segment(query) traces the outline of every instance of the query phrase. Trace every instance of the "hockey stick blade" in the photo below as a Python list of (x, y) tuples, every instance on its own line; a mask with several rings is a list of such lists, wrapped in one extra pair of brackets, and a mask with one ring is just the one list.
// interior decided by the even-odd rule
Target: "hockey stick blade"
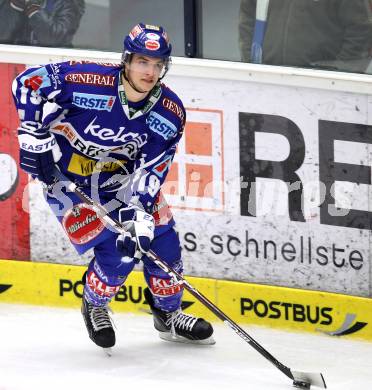
[[(316, 386), (320, 388), (327, 388), (323, 375), (320, 373), (314, 373), (295, 371), (291, 371), (294, 378), (294, 382), (293, 383), (295, 387), (301, 388), (310, 388), (310, 385)], [(301, 385), (296, 386), (296, 383), (303, 383), (308, 384), (308, 387), (305, 386), (301, 387)]]
[[(178, 283), (184, 286), (186, 290), (209, 309), (218, 318), (227, 324), (237, 334), (290, 379), (293, 380), (293, 385), (298, 388), (309, 389), (311, 384), (322, 388), (327, 388), (322, 374), (305, 373), (294, 371), (280, 362), (255, 340), (243, 329), (225, 314), (206, 297), (192, 286), (182, 275), (177, 272), (160, 258), (158, 255), (151, 250), (145, 254), (151, 260), (160, 268), (164, 271)], [(118, 232), (121, 233), (125, 232), (125, 228), (122, 223), (110, 216), (106, 209), (101, 204), (94, 201), (80, 189), (77, 185), (72, 182), (60, 172), (56, 170), (55, 177), (65, 184), (67, 189), (75, 194), (85, 203), (93, 207), (99, 217)]]

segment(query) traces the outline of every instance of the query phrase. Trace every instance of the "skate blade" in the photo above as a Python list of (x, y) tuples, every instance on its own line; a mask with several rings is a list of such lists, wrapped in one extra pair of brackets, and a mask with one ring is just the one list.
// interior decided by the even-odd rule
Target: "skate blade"
[(105, 354), (110, 357), (112, 356), (112, 348), (102, 348)]
[(183, 343), (187, 344), (206, 345), (212, 345), (216, 343), (212, 335), (208, 338), (203, 340), (191, 340), (179, 335), (174, 335), (169, 332), (159, 332), (159, 337), (163, 340), (173, 342)]

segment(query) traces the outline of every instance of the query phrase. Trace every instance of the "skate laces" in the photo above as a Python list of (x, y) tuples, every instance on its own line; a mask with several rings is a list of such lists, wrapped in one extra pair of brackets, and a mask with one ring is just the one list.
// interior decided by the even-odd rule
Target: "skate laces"
[(89, 305), (89, 314), (93, 327), (95, 331), (99, 331), (105, 328), (112, 328), (112, 319), (109, 314), (109, 310), (107, 306), (95, 306)]
[(170, 327), (172, 335), (176, 335), (176, 328), (181, 329), (188, 331), (191, 331), (198, 318), (195, 317), (191, 315), (183, 313), (180, 308), (179, 309), (175, 311), (170, 313), (167, 313), (167, 317), (168, 317), (165, 323), (167, 327)]

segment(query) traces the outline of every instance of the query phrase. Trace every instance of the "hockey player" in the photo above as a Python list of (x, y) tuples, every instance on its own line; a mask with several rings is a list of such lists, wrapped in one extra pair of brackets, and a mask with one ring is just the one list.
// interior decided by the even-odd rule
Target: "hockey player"
[[(160, 190), (166, 176), (185, 125), (185, 109), (177, 95), (160, 82), (169, 69), (171, 49), (167, 34), (163, 28), (139, 23), (125, 38), (121, 65), (83, 61), (73, 61), (30, 68), (18, 76), (13, 83), (13, 94), (20, 121), (18, 132), (21, 168), (45, 184), (45, 197), (77, 251), (81, 254), (93, 247), (94, 256), (84, 277), (84, 292), (82, 302), (82, 313), (90, 338), (99, 346), (110, 349), (115, 343), (115, 334), (108, 312), (108, 305), (123, 284), (139, 258), (143, 261), (145, 279), (148, 285), (145, 296), (151, 308), (155, 326), (161, 337), (167, 340), (208, 344), (214, 343), (212, 325), (203, 319), (183, 313), (181, 309), (182, 288), (145, 256), (150, 248), (179, 273), (183, 270), (180, 245), (173, 218)], [(84, 204), (72, 193), (58, 186), (55, 176), (56, 167), (87, 194), (105, 205), (112, 216), (123, 222), (129, 231), (123, 236), (103, 224), (93, 209)]]

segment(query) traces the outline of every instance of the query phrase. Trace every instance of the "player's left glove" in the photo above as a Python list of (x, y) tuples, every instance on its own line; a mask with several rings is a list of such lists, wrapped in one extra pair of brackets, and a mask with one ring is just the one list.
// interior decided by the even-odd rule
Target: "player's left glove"
[(137, 259), (141, 259), (142, 255), (150, 250), (151, 241), (154, 239), (154, 231), (155, 225), (153, 216), (143, 211), (137, 210), (134, 215), (133, 220), (124, 222), (123, 224), (126, 228), (128, 232), (119, 235), (116, 241), (116, 248), (123, 256)]

